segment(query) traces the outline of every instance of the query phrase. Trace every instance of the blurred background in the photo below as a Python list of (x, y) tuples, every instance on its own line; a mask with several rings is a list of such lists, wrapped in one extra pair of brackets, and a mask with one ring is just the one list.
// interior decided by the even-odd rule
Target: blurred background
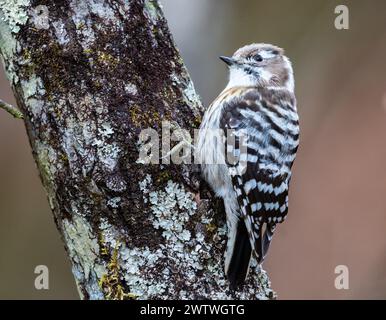
[[(301, 125), (301, 144), (295, 165), (290, 196), (290, 210), (287, 222), (279, 226), (264, 267), (270, 275), (273, 289), (277, 291), (280, 299), (386, 299), (386, 293), (386, 136), (386, 2), (382, 0), (354, 1), (310, 0), (161, 0), (174, 38), (206, 107), (225, 86), (227, 74), (225, 65), (218, 59), (218, 55), (230, 55), (239, 47), (252, 42), (269, 42), (283, 47), (293, 63)], [(22, 121), (14, 119), (0, 109), (0, 299), (16, 298), (29, 299), (78, 299), (71, 269), (41, 186)], [(50, 272), (50, 289), (37, 291), (34, 287), (34, 267), (41, 264), (48, 265)], [(350, 30), (336, 30), (334, 8), (340, 4), (346, 4), (350, 11)], [(336, 265), (346, 265), (349, 270), (349, 290), (337, 290), (333, 284), (336, 276), (334, 272)], [(0, 75), (0, 98), (8, 102), (16, 104), (2, 69)]]

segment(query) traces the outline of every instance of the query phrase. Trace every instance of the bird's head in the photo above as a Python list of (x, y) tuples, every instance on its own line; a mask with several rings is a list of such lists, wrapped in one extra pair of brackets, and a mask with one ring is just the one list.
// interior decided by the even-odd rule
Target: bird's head
[(273, 45), (260, 43), (261, 44), (253, 44), (245, 46), (237, 50), (232, 57), (221, 56), (220, 59), (222, 60), (229, 66), (230, 74), (229, 82), (227, 88), (238, 86), (256, 86), (279, 87), (283, 87), (291, 91), (294, 91), (294, 83), (292, 66), (290, 61), (284, 54), (284, 50)]

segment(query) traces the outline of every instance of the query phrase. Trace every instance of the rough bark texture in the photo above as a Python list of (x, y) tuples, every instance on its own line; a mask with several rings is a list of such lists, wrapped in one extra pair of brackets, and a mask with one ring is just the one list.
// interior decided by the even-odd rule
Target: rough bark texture
[(169, 120), (174, 126), (191, 130), (199, 125), (203, 109), (178, 52), (175, 47), (158, 2), (151, 0), (122, 1), (114, 0), (60, 0), (56, 1), (0, 0), (0, 47), (3, 63), (25, 122), (32, 149), (55, 219), (73, 267), (73, 272), (81, 297), (85, 299), (113, 299), (132, 298), (149, 299), (236, 298), (259, 299), (273, 297), (266, 273), (254, 267), (244, 290), (233, 295), (229, 292), (223, 271), (223, 253), (225, 248), (226, 230), (221, 206), (202, 185), (190, 165), (144, 165), (138, 159), (140, 130), (151, 126), (160, 134), (162, 120)]

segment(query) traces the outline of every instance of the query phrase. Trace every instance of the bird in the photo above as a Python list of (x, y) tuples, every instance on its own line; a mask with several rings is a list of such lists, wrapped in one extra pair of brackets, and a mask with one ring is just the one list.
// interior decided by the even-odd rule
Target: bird
[(229, 80), (225, 88), (204, 113), (199, 130), (195, 152), (201, 167), (202, 175), (217, 196), (223, 199), (227, 226), (227, 244), (225, 252), (225, 273), (232, 291), (242, 287), (246, 280), (253, 256), (258, 265), (262, 264), (267, 254), (277, 224), (284, 221), (288, 212), (288, 195), (293, 165), (299, 144), (299, 119), (295, 94), (295, 85), (292, 64), (281, 47), (264, 43), (254, 43), (240, 48), (231, 57), (223, 56), (219, 58), (227, 64), (229, 71)]

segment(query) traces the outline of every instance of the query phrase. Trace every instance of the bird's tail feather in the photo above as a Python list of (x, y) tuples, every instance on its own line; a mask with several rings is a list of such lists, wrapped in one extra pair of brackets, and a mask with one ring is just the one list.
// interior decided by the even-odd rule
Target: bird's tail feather
[(264, 233), (263, 242), (262, 247), (263, 245), (262, 258), (264, 260), (267, 254), (270, 244), (272, 240), (273, 235), (276, 228), (276, 224), (274, 223), (268, 223), (266, 227), (266, 229)]
[(251, 258), (252, 251), (251, 246), (246, 227), (244, 221), (240, 219), (237, 223), (235, 233), (234, 245), (232, 246), (233, 250), (230, 254), (230, 258), (225, 267), (226, 272), (228, 279), (230, 283), (230, 288), (234, 290), (245, 281), (249, 270), (249, 266)]

